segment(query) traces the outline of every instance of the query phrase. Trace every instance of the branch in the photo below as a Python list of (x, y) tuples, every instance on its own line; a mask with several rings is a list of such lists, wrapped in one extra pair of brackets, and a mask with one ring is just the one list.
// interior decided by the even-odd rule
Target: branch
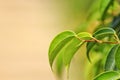
[(85, 40), (78, 37), (75, 37), (78, 39), (85, 42), (94, 42), (101, 43), (114, 44), (120, 44), (120, 42), (118, 41), (113, 42), (111, 41), (105, 41), (99, 40), (93, 37), (93, 39), (91, 40)]

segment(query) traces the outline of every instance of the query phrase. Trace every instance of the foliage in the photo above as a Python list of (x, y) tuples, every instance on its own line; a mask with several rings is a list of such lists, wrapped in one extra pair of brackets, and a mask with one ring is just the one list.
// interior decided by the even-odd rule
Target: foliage
[[(67, 79), (69, 79), (69, 70), (71, 61), (75, 54), (80, 48), (81, 46), (86, 44), (86, 54), (88, 59), (91, 64), (90, 65), (94, 64), (92, 70), (93, 70), (92, 74), (93, 73), (92, 77), (89, 78), (87, 74), (87, 80), (92, 80), (90, 79), (97, 80), (115, 80), (120, 79), (120, 40), (119, 42), (120, 36), (120, 20), (119, 11), (116, 11), (119, 5), (119, 2), (114, 0), (98, 0), (97, 6), (96, 4), (96, 0), (94, 4), (93, 2), (91, 9), (90, 7), (89, 15), (86, 21), (88, 27), (93, 22), (99, 22), (99, 23), (96, 27), (95, 31), (92, 34), (87, 32), (83, 32), (75, 33), (74, 31), (70, 31), (70, 30), (59, 33), (52, 41), (50, 45), (48, 54), (49, 58), (49, 61), (52, 71), (60, 77), (61, 77), (65, 69), (67, 74)], [(98, 59), (95, 64), (94, 62), (94, 59), (92, 55), (96, 56), (96, 55), (100, 54), (102, 58), (98, 58)], [(94, 70), (95, 69), (97, 70)]]

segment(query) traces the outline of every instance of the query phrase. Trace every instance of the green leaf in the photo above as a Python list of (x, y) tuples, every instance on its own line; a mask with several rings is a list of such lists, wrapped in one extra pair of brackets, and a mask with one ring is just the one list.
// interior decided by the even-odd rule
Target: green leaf
[(87, 42), (86, 49), (87, 47), (87, 52), (86, 52), (88, 60), (90, 61), (88, 62), (91, 62), (90, 55), (89, 56), (90, 51), (94, 46), (96, 43), (97, 42)]
[(50, 55), (52, 51), (56, 48), (57, 45), (61, 43), (61, 42), (67, 38), (77, 35), (73, 32), (71, 31), (65, 31), (63, 32), (62, 32), (55, 37), (52, 41), (49, 48), (49, 55)]
[(107, 28), (101, 28), (94, 33), (93, 35), (94, 37), (98, 37), (106, 35), (113, 35), (117, 33), (111, 28), (105, 27)]
[(55, 74), (56, 74), (57, 77), (61, 79), (62, 78), (63, 68), (64, 70), (63, 58), (63, 54), (58, 54), (55, 60), (54, 67), (53, 65), (54, 69), (53, 69)]
[(110, 51), (107, 57), (105, 65), (105, 71), (107, 71), (114, 70), (115, 66), (115, 54), (118, 49), (118, 46), (120, 45), (115, 45)]
[[(117, 33), (111, 28), (107, 28), (109, 27), (105, 28), (101, 28), (96, 31), (93, 35), (94, 37), (100, 40), (106, 37), (108, 37), (108, 35), (115, 35)], [(87, 54), (86, 52), (88, 60), (91, 62), (89, 55), (90, 50), (95, 46), (97, 42), (88, 42), (86, 46), (87, 48)]]
[[(91, 34), (86, 32), (80, 32), (82, 33), (78, 33), (75, 38), (74, 38), (66, 45), (65, 46), (62, 50), (61, 52), (63, 52), (60, 54), (63, 54), (63, 59), (65, 66), (66, 64), (67, 73), (67, 77), (69, 77), (69, 70), (70, 64), (72, 59), (75, 54), (85, 41), (85, 38), (86, 39), (90, 38), (88, 39), (93, 38)], [(80, 40), (83, 39), (84, 39), (84, 40)]]
[(76, 35), (74, 32), (70, 31), (66, 31), (64, 32), (63, 32), (57, 35), (53, 40), (50, 45), (49, 50), (49, 54), (48, 52), (50, 65), (52, 67), (53, 62), (57, 55), (64, 46)]
[(83, 43), (85, 41), (80, 41), (79, 39), (75, 38), (73, 38), (64, 48), (64, 52), (63, 50), (64, 56), (64, 63), (65, 65), (69, 65), (71, 61), (71, 60), (76, 52), (80, 47)]
[[(84, 42), (85, 40), (89, 38), (89, 39), (93, 38), (91, 34), (86, 32), (80, 32), (82, 33), (78, 33), (76, 37), (78, 37), (73, 39), (64, 47), (64, 61), (65, 65), (69, 65), (71, 61), (71, 60), (76, 52)], [(80, 39), (85, 39), (83, 40)]]
[(63, 54), (63, 62), (66, 68), (67, 73), (67, 77), (69, 80), (69, 69), (71, 61), (74, 55), (78, 50), (84, 42), (85, 41), (82, 41), (76, 38), (74, 38), (66, 45), (64, 45), (66, 46), (62, 49), (61, 54)]
[(108, 71), (110, 72), (105, 72), (97, 76), (94, 80), (115, 80), (120, 79), (120, 74), (118, 72), (114, 71)]
[(90, 39), (93, 38), (91, 34), (87, 32), (82, 32), (77, 34), (78, 36), (78, 38), (86, 40), (86, 39)]
[(52, 68), (53, 63), (55, 60), (56, 58), (56, 64), (55, 62), (56, 70), (57, 72), (59, 76), (60, 76), (62, 69), (63, 65), (65, 65), (68, 69), (69, 70), (70, 63), (74, 55), (80, 47), (84, 42), (86, 40), (82, 40), (85, 39), (92, 38), (92, 35), (90, 33), (84, 32), (77, 34), (74, 33), (69, 31), (66, 31), (59, 34), (59, 35), (54, 38), (50, 46), (49, 51), (49, 59), (51, 67)]
[(115, 62), (118, 69), (120, 69), (120, 43), (119, 46), (116, 52), (115, 57)]

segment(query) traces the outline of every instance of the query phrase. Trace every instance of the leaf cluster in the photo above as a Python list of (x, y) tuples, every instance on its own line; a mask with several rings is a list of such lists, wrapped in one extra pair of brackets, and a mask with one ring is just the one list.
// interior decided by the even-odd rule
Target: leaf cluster
[[(116, 80), (120, 79), (120, 39), (120, 17), (118, 13), (117, 15), (109, 12), (114, 10), (113, 7), (117, 5), (118, 2), (114, 0), (99, 0), (101, 4), (99, 5), (101, 6), (100, 9), (99, 17), (95, 17), (94, 19), (99, 21), (100, 22), (96, 29), (93, 33), (83, 32), (75, 33), (74, 31), (70, 31), (70, 30), (59, 33), (52, 41), (50, 45), (48, 54), (50, 66), (51, 66), (52, 71), (60, 77), (62, 77), (63, 71), (64, 70), (66, 70), (67, 75), (67, 79), (69, 79), (69, 72), (70, 64), (73, 58), (76, 53), (82, 46), (82, 45), (86, 45), (86, 54), (88, 61), (92, 64), (90, 64), (91, 66), (94, 62), (92, 55), (96, 55), (98, 54), (102, 55), (101, 58), (100, 58), (96, 61), (97, 65), (94, 65), (92, 69), (94, 69), (94, 67), (96, 67), (96, 71), (93, 72), (94, 74), (92, 78), (89, 79), (92, 80), (90, 79), (97, 80)], [(92, 12), (92, 19), (97, 12), (98, 15), (98, 12), (93, 10), (98, 8), (93, 8), (91, 12)], [(109, 17), (113, 19), (111, 21), (107, 21)], [(110, 14), (112, 16), (107, 16)], [(87, 21), (90, 22), (91, 20)], [(103, 27), (98, 27), (101, 26)], [(111, 8), (112, 6), (112, 10)], [(87, 80), (89, 80), (88, 78)], [(106, 26), (108, 27), (105, 27)]]

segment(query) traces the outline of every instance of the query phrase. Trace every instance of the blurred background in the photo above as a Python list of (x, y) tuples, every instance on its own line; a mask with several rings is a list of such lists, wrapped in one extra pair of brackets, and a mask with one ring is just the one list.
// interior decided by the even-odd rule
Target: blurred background
[[(48, 48), (51, 41), (56, 34), (64, 30), (71, 30), (78, 31), (82, 28), (78, 26), (85, 20), (86, 16), (87, 15), (83, 12), (87, 13), (89, 7), (90, 1), (91, 0), (85, 0), (84, 2), (81, 0), (0, 0), (0, 80), (55, 80), (55, 78), (50, 68), (48, 58)], [(80, 69), (75, 70), (71, 70), (74, 75), (77, 75), (72, 79), (71, 77), (71, 80), (77, 80), (77, 76), (81, 76), (84, 74), (77, 74), (76, 71), (81, 72), (82, 68), (83, 67), (77, 66), (70, 66), (75, 68), (76, 67)], [(78, 64), (78, 63), (82, 64), (83, 65), (82, 61), (80, 62), (79, 62), (79, 58), (75, 58), (74, 60), (73, 58), (74, 65)], [(83, 26), (83, 31), (87, 30)], [(82, 4), (85, 2), (86, 6)], [(76, 56), (80, 56), (78, 53)], [(82, 80), (82, 76), (81, 79)]]

